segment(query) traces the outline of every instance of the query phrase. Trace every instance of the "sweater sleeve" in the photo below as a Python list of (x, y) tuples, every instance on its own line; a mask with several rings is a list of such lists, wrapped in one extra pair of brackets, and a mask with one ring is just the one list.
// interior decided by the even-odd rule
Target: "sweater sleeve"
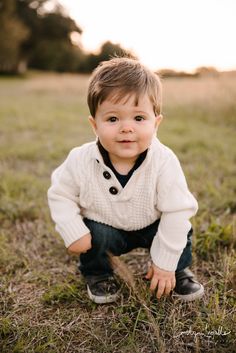
[(74, 242), (89, 232), (89, 230), (84, 223), (81, 215), (79, 205), (79, 182), (76, 170), (77, 161), (78, 155), (75, 149), (70, 152), (70, 153), (66, 160), (52, 173), (51, 182), (51, 186), (48, 191), (48, 202), (52, 218), (56, 225), (56, 229), (62, 237), (65, 243), (65, 247), (69, 247)]
[(177, 157), (173, 153), (165, 164), (158, 178), (157, 195), (157, 208), (161, 213), (161, 217), (157, 233), (153, 240), (150, 252), (153, 261), (159, 268), (170, 271), (175, 271), (182, 252), (187, 242), (187, 235), (191, 227), (190, 218), (196, 214), (198, 207), (197, 201), (188, 189), (185, 177)]

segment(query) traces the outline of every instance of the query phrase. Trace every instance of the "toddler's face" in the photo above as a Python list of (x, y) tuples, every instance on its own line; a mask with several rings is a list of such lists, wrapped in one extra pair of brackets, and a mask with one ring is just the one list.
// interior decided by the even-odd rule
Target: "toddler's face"
[(135, 104), (135, 96), (131, 95), (116, 103), (111, 97), (98, 106), (95, 117), (94, 118), (90, 117), (89, 119), (93, 127), (95, 132), (104, 148), (108, 151), (111, 162), (115, 165), (123, 162), (133, 164), (139, 155), (147, 149), (150, 145), (153, 137), (162, 119), (162, 115), (155, 116), (152, 103), (147, 95), (140, 96), (137, 107)]

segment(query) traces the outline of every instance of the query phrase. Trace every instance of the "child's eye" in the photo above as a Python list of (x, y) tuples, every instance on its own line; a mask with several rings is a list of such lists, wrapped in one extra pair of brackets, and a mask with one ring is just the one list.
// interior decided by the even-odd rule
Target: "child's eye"
[(135, 116), (135, 120), (138, 121), (143, 121), (144, 119), (144, 117), (140, 116)]
[(110, 122), (116, 122), (117, 121), (117, 117), (113, 116), (111, 117), (109, 117), (108, 120)]

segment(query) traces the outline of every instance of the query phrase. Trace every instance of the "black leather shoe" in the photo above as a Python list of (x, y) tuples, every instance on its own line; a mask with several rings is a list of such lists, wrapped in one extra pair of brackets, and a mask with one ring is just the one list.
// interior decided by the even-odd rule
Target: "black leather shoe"
[(87, 287), (87, 291), (90, 299), (94, 302), (98, 304), (102, 304), (114, 302), (118, 298), (118, 294), (120, 287), (118, 283), (113, 276), (101, 275), (97, 276), (86, 276)]
[(174, 295), (174, 296), (186, 301), (192, 301), (198, 299), (202, 297), (204, 293), (204, 289), (203, 285), (199, 283), (196, 279), (194, 275), (190, 270), (191, 269), (187, 268), (186, 269), (176, 272), (176, 285), (174, 289), (175, 294)]

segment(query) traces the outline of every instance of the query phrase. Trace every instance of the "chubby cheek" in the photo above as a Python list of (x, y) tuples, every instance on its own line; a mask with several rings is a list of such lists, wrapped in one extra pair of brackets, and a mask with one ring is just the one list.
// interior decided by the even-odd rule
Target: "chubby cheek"
[(105, 148), (105, 145), (108, 145), (110, 141), (110, 138), (108, 136), (101, 134), (99, 135), (98, 136), (98, 137), (100, 141), (103, 145)]
[(150, 143), (155, 135), (156, 133), (156, 129), (150, 129), (147, 131), (142, 131), (142, 132), (140, 136), (140, 141), (142, 141), (143, 143), (147, 142), (145, 143)]
[(116, 133), (115, 129), (107, 126), (101, 126), (97, 129), (97, 133), (98, 137), (105, 139), (113, 139), (114, 136), (116, 136)]

